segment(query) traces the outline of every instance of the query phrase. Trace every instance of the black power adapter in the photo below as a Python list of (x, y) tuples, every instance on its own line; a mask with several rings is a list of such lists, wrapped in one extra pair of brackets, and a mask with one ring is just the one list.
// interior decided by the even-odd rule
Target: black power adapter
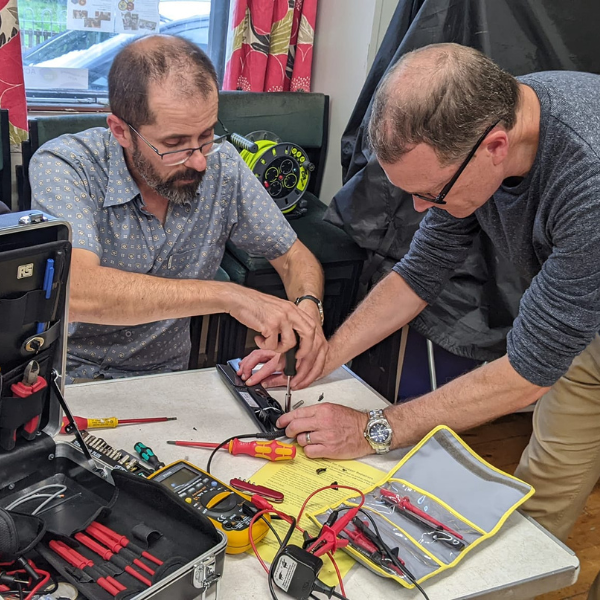
[(292, 545), (288, 545), (278, 554), (272, 566), (273, 580), (278, 587), (297, 600), (307, 600), (315, 587), (319, 573), (323, 565), (321, 558), (315, 556), (298, 546)]

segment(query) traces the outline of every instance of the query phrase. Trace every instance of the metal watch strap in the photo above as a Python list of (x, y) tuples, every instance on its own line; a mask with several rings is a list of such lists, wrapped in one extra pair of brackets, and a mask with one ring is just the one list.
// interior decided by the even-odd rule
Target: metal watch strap
[[(382, 454), (386, 453), (390, 450), (392, 431), (391, 427), (384, 413), (383, 409), (376, 409), (368, 411), (368, 421), (364, 432), (364, 436), (377, 454)], [(385, 443), (379, 443), (372, 440), (369, 434), (371, 427), (378, 421), (384, 421), (389, 431), (389, 440)]]
[(324, 320), (324, 313), (323, 308), (322, 301), (316, 297), (312, 295), (307, 294), (296, 298), (295, 303), (296, 307), (302, 300), (310, 300), (316, 304), (318, 308), (320, 316), (321, 322), (321, 326), (323, 326)]

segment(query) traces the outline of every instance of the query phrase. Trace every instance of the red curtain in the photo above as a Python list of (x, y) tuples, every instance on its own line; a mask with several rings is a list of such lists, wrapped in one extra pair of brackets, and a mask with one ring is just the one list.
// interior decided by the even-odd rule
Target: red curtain
[(19, 26), (17, 8), (17, 0), (0, 0), (0, 107), (9, 110), (10, 126), (10, 144), (18, 144), (27, 139), (27, 111), (24, 82)]
[(223, 90), (268, 91), (310, 91), (313, 45), (317, 6), (317, 0), (235, 0), (232, 12), (228, 57), (223, 84)]

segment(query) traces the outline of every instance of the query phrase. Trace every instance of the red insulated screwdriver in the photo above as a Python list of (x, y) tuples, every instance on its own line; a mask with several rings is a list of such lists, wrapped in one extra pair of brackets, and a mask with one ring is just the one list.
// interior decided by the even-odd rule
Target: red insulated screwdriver
[[(74, 416), (73, 418), (79, 430), (96, 429), (101, 429), (114, 428), (123, 425), (128, 425), (163, 422), (177, 420), (177, 417), (156, 417), (132, 419), (119, 419), (115, 417), (99, 418), (87, 418), (78, 416)], [(69, 424), (67, 417), (63, 417), (60, 433), (66, 433), (66, 428)]]
[(118, 556), (92, 539), (88, 536), (82, 533), (78, 533), (73, 537), (78, 541), (85, 546), (100, 556), (103, 560), (112, 562), (119, 567), (124, 569), (129, 574), (137, 579), (146, 585), (150, 587), (152, 582), (133, 569), (124, 558)]
[(146, 565), (140, 560), (137, 557), (133, 552), (122, 547), (119, 543), (114, 541), (108, 536), (96, 528), (91, 524), (86, 530), (90, 535), (103, 544), (112, 552), (115, 553), (122, 554), (124, 558), (128, 557), (131, 562), (151, 575), (154, 575), (155, 571)]
[(75, 568), (90, 575), (97, 584), (113, 596), (117, 596), (122, 591), (126, 588), (111, 577), (107, 577), (99, 576), (98, 570), (93, 568), (94, 563), (89, 559), (87, 559), (64, 543), (57, 540), (51, 540), (49, 544), (50, 549)]
[[(237, 439), (232, 439), (227, 446), (223, 446), (223, 450), (228, 450), (230, 454), (235, 455), (243, 454), (272, 461), (290, 460), (296, 457), (296, 448), (294, 445), (281, 442), (276, 440), (268, 441), (256, 441), (244, 442)], [(178, 441), (167, 441), (168, 444), (179, 446), (202, 448), (216, 448), (220, 445), (217, 443)]]
[(97, 522), (93, 522), (92, 525), (98, 530), (110, 537), (114, 541), (120, 544), (122, 547), (127, 548), (158, 565), (162, 565), (163, 562), (154, 556), (133, 543), (126, 537)]

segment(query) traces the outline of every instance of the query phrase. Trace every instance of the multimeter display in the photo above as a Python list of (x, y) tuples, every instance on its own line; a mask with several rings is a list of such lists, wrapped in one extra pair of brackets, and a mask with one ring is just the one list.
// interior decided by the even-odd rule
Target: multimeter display
[(171, 474), (166, 477), (160, 481), (163, 485), (170, 488), (174, 491), (177, 491), (177, 488), (184, 485), (197, 477), (197, 473), (188, 468), (184, 466), (183, 467)]
[[(256, 512), (248, 497), (237, 492), (237, 491), (186, 461), (178, 461), (156, 472), (149, 477), (162, 485), (181, 498), (185, 502), (205, 515), (227, 536), (228, 542), (226, 552), (230, 554), (241, 553), (250, 547), (249, 534), (250, 521)], [(253, 541), (258, 541), (266, 535), (268, 527), (263, 521), (259, 520), (253, 526)]]

